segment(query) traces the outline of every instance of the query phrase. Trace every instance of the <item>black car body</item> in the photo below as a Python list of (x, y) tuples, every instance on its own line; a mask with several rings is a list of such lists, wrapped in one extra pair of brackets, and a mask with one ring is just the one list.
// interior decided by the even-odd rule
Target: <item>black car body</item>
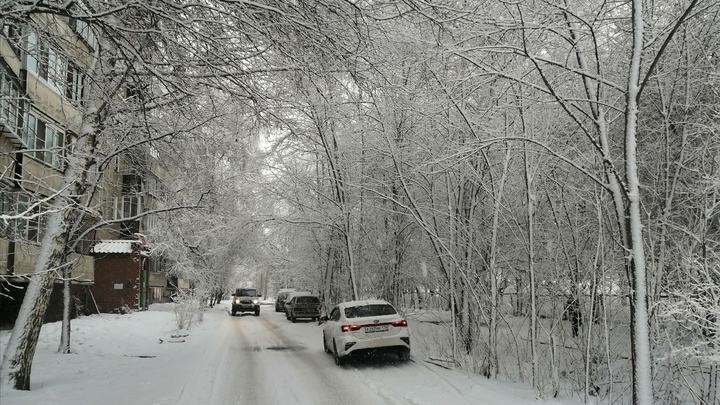
[(257, 290), (253, 288), (242, 288), (236, 290), (233, 296), (231, 307), (231, 313), (233, 316), (238, 312), (254, 312), (254, 316), (259, 316), (260, 310), (260, 294), (258, 294)]
[(294, 322), (299, 318), (309, 318), (313, 320), (318, 320), (320, 316), (321, 302), (318, 296), (310, 295), (304, 295), (300, 296), (295, 296), (291, 298), (291, 300), (286, 303), (286, 311), (288, 319)]

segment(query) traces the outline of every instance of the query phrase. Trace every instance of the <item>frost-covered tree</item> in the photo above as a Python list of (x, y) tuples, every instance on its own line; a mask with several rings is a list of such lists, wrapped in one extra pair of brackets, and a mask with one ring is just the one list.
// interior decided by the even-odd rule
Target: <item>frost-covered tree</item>
[(100, 177), (97, 175), (113, 156), (132, 146), (169, 143), (178, 136), (192, 137), (205, 122), (214, 118), (196, 110), (196, 105), (207, 101), (202, 95), (218, 90), (257, 113), (262, 113), (265, 86), (271, 73), (294, 68), (292, 59), (301, 55), (286, 54), (287, 48), (278, 46), (290, 36), (324, 38), (325, 34), (316, 29), (315, 6), (326, 7), (323, 3), (311, 4), (211, 2), (181, 6), (171, 1), (141, 2), (88, 2), (2, 2), (3, 23), (28, 28), (46, 40), (59, 43), (65, 40), (54, 24), (43, 23), (57, 19), (77, 21), (86, 25), (98, 42), (87, 55), (88, 61), (82, 68), (86, 79), (81, 111), (81, 129), (67, 153), (62, 186), (54, 193), (47, 215), (47, 226), (18, 318), (9, 343), (4, 353), (0, 374), (3, 389), (28, 389), (33, 355), (51, 287), (65, 263), (66, 248), (70, 243), (78, 219)]

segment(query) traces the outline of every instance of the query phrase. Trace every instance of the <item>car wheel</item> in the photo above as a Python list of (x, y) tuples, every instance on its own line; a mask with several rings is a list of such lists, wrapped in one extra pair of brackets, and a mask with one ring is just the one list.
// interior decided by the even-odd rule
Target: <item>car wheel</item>
[(410, 350), (405, 349), (398, 351), (398, 357), (401, 362), (405, 362), (410, 360)]
[(234, 310), (233, 309), (231, 313), (233, 317), (234, 316), (236, 315), (236, 311)]
[(292, 316), (291, 314), (290, 319), (292, 323), (296, 323), (296, 318), (293, 314)]
[(254, 314), (255, 316), (259, 316), (260, 314), (260, 310), (256, 310)]
[(342, 366), (345, 363), (344, 358), (339, 356), (338, 353), (337, 347), (335, 341), (333, 341), (334, 360), (336, 365), (338, 366)]

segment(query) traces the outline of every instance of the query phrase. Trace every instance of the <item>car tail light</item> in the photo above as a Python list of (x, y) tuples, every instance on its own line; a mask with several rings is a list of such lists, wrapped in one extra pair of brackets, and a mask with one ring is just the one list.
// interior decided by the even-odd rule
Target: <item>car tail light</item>
[(396, 321), (392, 322), (392, 325), (396, 327), (407, 327), (407, 320), (403, 319), (404, 320)]
[(351, 325), (343, 325), (341, 326), (341, 330), (342, 332), (355, 331), (359, 330), (361, 327), (361, 325), (355, 324)]

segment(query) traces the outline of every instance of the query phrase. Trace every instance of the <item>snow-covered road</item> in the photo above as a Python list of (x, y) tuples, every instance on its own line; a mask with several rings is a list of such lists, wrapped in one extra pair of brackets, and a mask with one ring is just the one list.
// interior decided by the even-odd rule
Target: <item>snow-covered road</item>
[[(263, 306), (259, 317), (248, 315), (229, 316), (227, 301), (205, 312), (203, 322), (194, 326), (186, 336), (175, 337), (172, 304), (154, 304), (149, 311), (122, 315), (105, 314), (79, 318), (73, 322), (74, 354), (66, 355), (56, 353), (60, 332), (60, 323), (44, 324), (34, 363), (30, 392), (0, 393), (2, 405), (46, 404), (169, 405), (299, 404), (396, 405), (478, 404), (495, 405), (520, 404), (579, 404), (579, 400), (540, 400), (528, 386), (485, 379), (480, 376), (445, 369), (426, 363), (421, 353), (413, 352), (411, 362), (400, 363), (392, 355), (385, 359), (363, 359), (338, 367), (331, 356), (324, 353), (322, 345), (322, 328), (315, 322), (290, 323), (270, 306)], [(0, 335), (0, 351), (4, 348), (10, 333), (4, 330)]]
[[(337, 404), (361, 405), (374, 404), (398, 404), (407, 403), (394, 398), (389, 400), (355, 376), (356, 369), (335, 366), (332, 358), (322, 351), (320, 326), (313, 322), (291, 324), (280, 314), (265, 310), (260, 317), (246, 315), (226, 318), (221, 324), (218, 338), (221, 348), (216, 354), (218, 359), (211, 395), (205, 403), (220, 404)], [(397, 367), (396, 372), (403, 372), (402, 366), (388, 364), (389, 369)], [(179, 402), (188, 403), (181, 397)]]

